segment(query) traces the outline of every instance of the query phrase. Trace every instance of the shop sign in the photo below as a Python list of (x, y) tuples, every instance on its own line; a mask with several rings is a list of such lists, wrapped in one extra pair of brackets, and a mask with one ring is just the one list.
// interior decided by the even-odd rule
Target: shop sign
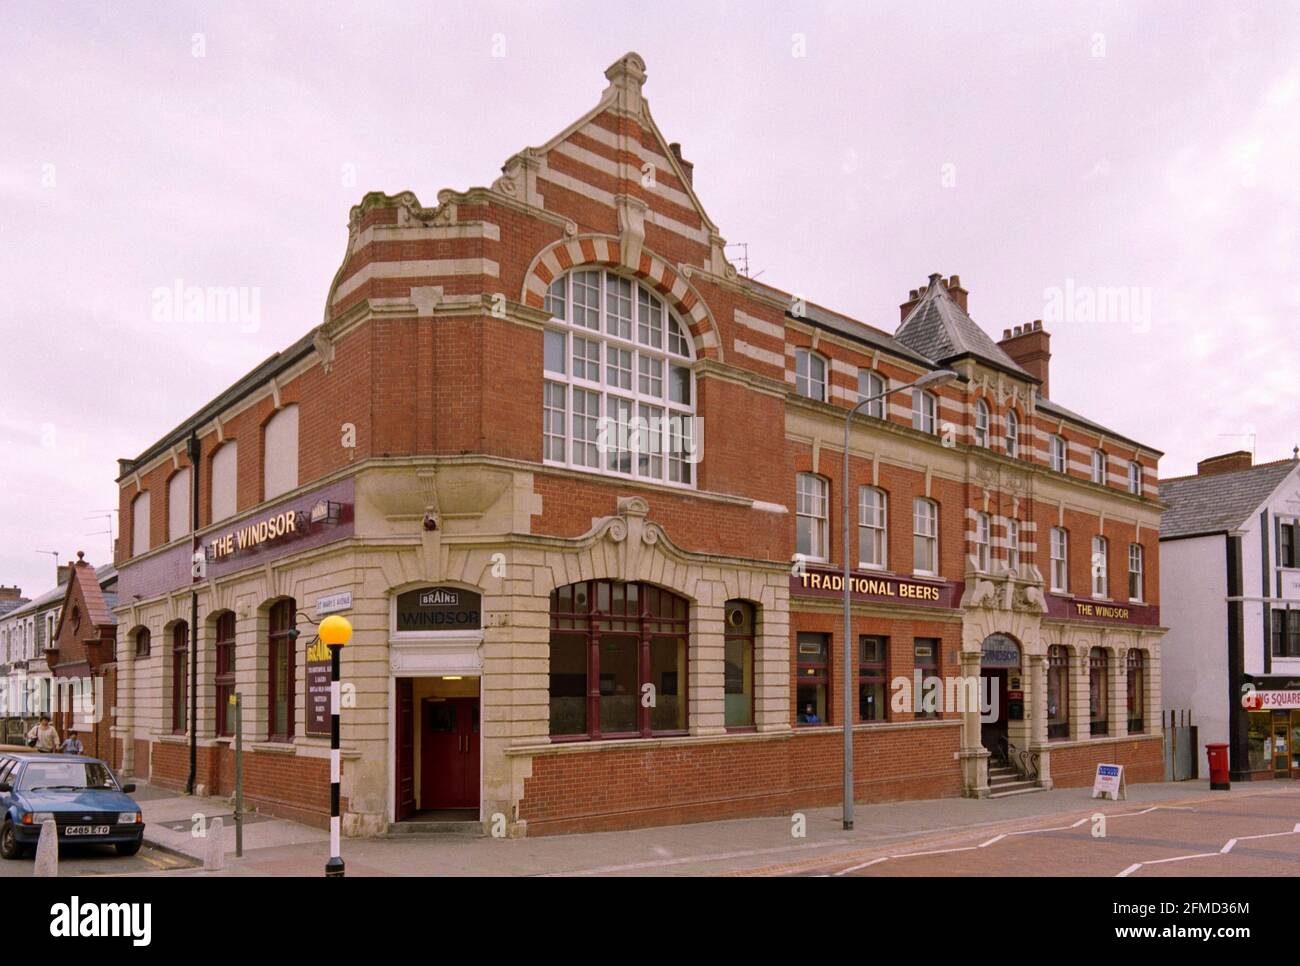
[(306, 673), (306, 714), (307, 718), (305, 732), (308, 736), (329, 736), (331, 732), (331, 717), (330, 699), (332, 668), (330, 649), (318, 640), (307, 650)]
[(481, 594), (459, 587), (435, 587), (416, 588), (399, 595), (396, 602), (395, 632), (418, 632), (481, 629)]
[[(886, 575), (861, 572), (850, 573), (850, 588), (853, 599), (860, 601), (874, 601), (934, 607), (955, 607), (960, 595), (961, 584), (947, 581), (930, 582), (914, 581)], [(808, 596), (843, 596), (844, 581), (842, 572), (819, 568), (805, 568), (801, 573), (792, 574), (790, 588), (792, 593)]]
[(1015, 640), (1007, 635), (995, 632), (984, 639), (981, 649), (981, 666), (988, 668), (1019, 668), (1021, 663), (1021, 655), (1019, 646)]
[(1300, 708), (1300, 690), (1259, 690), (1249, 689), (1243, 693), (1242, 700), (1243, 707), (1248, 710), (1295, 709)]
[(1092, 600), (1064, 597), (1054, 594), (1047, 594), (1048, 616), (1060, 619), (1115, 622), (1129, 624), (1152, 626), (1159, 624), (1159, 610), (1157, 606), (1142, 604), (1132, 604), (1120, 605)]
[(1124, 766), (1116, 764), (1104, 764), (1098, 763), (1092, 794), (1092, 798), (1105, 797), (1109, 796), (1112, 801), (1126, 799), (1126, 786), (1124, 776)]
[(319, 617), (348, 610), (352, 607), (352, 591), (347, 591), (318, 598), (315, 604), (315, 614)]

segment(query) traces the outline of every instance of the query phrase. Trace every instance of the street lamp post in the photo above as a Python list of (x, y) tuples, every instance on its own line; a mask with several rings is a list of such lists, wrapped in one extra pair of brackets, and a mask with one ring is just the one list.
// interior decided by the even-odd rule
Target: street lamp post
[(341, 857), (340, 834), (340, 661), (341, 649), (351, 639), (352, 629), (350, 622), (340, 615), (331, 615), (322, 620), (319, 629), (319, 638), (329, 649), (331, 657), (330, 705), (331, 709), (331, 749), (330, 758), (331, 780), (330, 857), (325, 866), (325, 876), (330, 877), (344, 877), (346, 867)]
[(855, 649), (852, 645), (851, 614), (850, 498), (849, 450), (851, 425), (854, 416), (871, 403), (903, 390), (945, 385), (960, 377), (952, 370), (940, 369), (925, 374), (911, 382), (862, 399), (845, 415), (844, 430), (842, 516), (843, 539), (841, 548), (843, 565), (843, 672), (844, 681), (843, 728), (843, 830), (852, 830), (854, 826), (853, 727), (853, 707), (855, 675), (853, 661)]

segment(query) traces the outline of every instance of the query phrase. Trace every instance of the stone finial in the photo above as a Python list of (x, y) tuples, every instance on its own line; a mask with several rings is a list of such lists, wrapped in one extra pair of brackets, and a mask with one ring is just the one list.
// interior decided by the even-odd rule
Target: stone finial
[(641, 106), (642, 88), (646, 79), (646, 65), (640, 55), (634, 52), (628, 52), (608, 67), (604, 74), (610, 82), (605, 94), (614, 92), (619, 106), (629, 111), (640, 112)]

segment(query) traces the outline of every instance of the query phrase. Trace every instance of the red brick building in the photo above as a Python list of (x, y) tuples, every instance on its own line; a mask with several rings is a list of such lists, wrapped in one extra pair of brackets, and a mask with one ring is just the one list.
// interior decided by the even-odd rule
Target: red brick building
[[(324, 321), (133, 460), (122, 460), (119, 634), (123, 698), (114, 733), (133, 772), (176, 784), (187, 777), (189, 592), (199, 592), (198, 783), (224, 792), (232, 782), (230, 694), (243, 698), (248, 798), (283, 813), (323, 820), (328, 804), (328, 757), (310, 622), (342, 610), (357, 630), (343, 657), (344, 829), (371, 835), (398, 821), (463, 818), (514, 835), (778, 812), (839, 801), (845, 714), (856, 728), (856, 793), (861, 800), (966, 794), (1089, 782), (1098, 760), (1126, 763), (1130, 782), (1160, 778), (1157, 451), (1098, 425), (1048, 398), (1049, 335), (1035, 322), (993, 339), (971, 320), (961, 280), (934, 275), (907, 296), (893, 334), (739, 275), (692, 185), (692, 166), (656, 127), (643, 94), (645, 64), (631, 53), (611, 64), (599, 103), (544, 145), (512, 155), (491, 187), (442, 191), (431, 208), (411, 194), (369, 194), (351, 212), (346, 256), (328, 289)], [(852, 508), (854, 704), (845, 709), (840, 595), (843, 423), (849, 406), (944, 368), (961, 378), (930, 390), (901, 389), (856, 418), (848, 454)], [(189, 529), (189, 436), (198, 438), (199, 531)], [(191, 584), (192, 540), (206, 556), (206, 576)]]
[(65, 739), (74, 732), (82, 742), (86, 754), (102, 758), (115, 768), (121, 765), (121, 746), (112, 738), (112, 715), (117, 702), (116, 649), (116, 622), (111, 609), (116, 604), (115, 583), (111, 568), (101, 568), (100, 573), (84, 560), (84, 553), (78, 552), (76, 562), (69, 562), (66, 589), (54, 634), (44, 651), (45, 661), (52, 675), (51, 716), (60, 737)]

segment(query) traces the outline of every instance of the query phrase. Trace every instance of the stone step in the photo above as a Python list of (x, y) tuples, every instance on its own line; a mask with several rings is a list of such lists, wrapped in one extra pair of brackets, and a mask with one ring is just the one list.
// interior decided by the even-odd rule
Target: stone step
[(388, 825), (387, 838), (423, 837), (456, 834), (480, 837), (484, 835), (481, 822), (475, 821), (436, 821), (432, 822), (406, 821)]
[(996, 786), (990, 786), (989, 798), (998, 798), (1043, 791), (1041, 787), (1031, 781), (1024, 781)]

